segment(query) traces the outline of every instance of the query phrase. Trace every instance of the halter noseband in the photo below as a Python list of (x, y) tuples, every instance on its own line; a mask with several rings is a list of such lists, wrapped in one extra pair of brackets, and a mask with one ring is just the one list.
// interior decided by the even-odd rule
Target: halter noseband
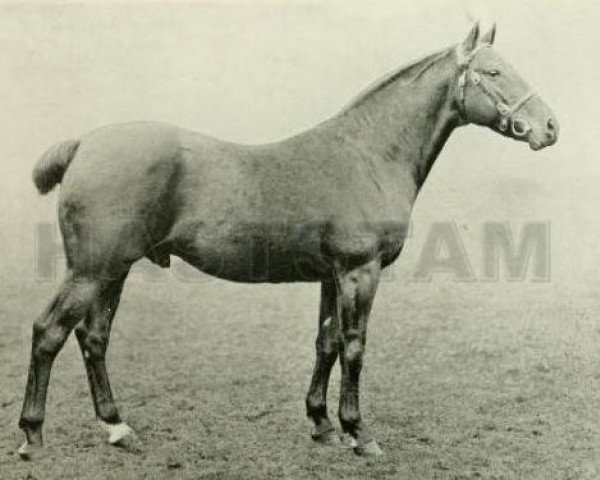
[(460, 47), (457, 48), (459, 70), (462, 72), (458, 83), (458, 99), (460, 115), (466, 122), (467, 116), (466, 101), (466, 93), (467, 81), (470, 76), (473, 86), (479, 86), (483, 91), (494, 103), (500, 115), (500, 120), (498, 125), (499, 131), (506, 132), (510, 124), (512, 134), (516, 137), (525, 137), (532, 129), (530, 123), (524, 119), (514, 118), (514, 115), (521, 109), (531, 100), (538, 95), (534, 92), (530, 92), (525, 95), (519, 100), (511, 105), (506, 102), (505, 97), (495, 86), (484, 81), (480, 73), (474, 70), (469, 70), (469, 67), (476, 55), (482, 49), (491, 47), (491, 44), (481, 44), (466, 56), (460, 52)]

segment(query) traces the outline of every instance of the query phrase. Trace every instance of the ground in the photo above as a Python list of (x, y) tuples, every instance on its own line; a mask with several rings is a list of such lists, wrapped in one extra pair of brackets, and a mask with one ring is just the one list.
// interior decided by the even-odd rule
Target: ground
[[(362, 413), (387, 456), (374, 461), (356, 457), (351, 451), (315, 445), (309, 438), (310, 425), (304, 414), (304, 399), (312, 368), (318, 292), (317, 285), (247, 286), (199, 278), (185, 282), (173, 279), (152, 282), (138, 273), (128, 285), (115, 323), (109, 356), (109, 371), (122, 415), (137, 432), (144, 451), (134, 454), (109, 446), (95, 422), (82, 363), (75, 341), (71, 339), (55, 363), (47, 410), (45, 455), (32, 463), (21, 462), (13, 453), (23, 438), (17, 426), (28, 359), (31, 322), (53, 290), (55, 283), (15, 281), (5, 287), (0, 313), (3, 324), (0, 346), (2, 369), (0, 397), (0, 479), (94, 479), (339, 478), (498, 478), (591, 479), (600, 477), (599, 360), (600, 327), (595, 323), (593, 289), (566, 296), (553, 282), (538, 284), (462, 284), (445, 281), (419, 283), (395, 276), (384, 280), (372, 315), (362, 386)], [(335, 369), (330, 396), (330, 412), (335, 419), (339, 372)]]

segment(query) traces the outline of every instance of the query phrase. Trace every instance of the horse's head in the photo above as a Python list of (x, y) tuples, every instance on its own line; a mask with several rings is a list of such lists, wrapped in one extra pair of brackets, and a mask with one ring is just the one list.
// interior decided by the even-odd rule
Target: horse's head
[(558, 138), (559, 124), (551, 110), (525, 82), (512, 66), (505, 61), (492, 46), (494, 42), (496, 29), (495, 25), (484, 35), (480, 36), (480, 28), (477, 22), (466, 39), (457, 48), (457, 59), (460, 72), (457, 95), (458, 107), (464, 122), (486, 126), (506, 136), (523, 141), (527, 141), (534, 151), (554, 144)]

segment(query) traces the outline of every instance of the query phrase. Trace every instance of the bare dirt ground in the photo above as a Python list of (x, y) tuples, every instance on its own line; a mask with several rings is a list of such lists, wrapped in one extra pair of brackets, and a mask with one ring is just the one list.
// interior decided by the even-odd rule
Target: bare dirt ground
[[(591, 479), (600, 477), (599, 360), (600, 328), (594, 318), (598, 307), (591, 289), (567, 296), (556, 284), (460, 284), (440, 282), (421, 284), (400, 279), (383, 283), (373, 312), (362, 386), (362, 413), (387, 455), (379, 461), (357, 458), (351, 451), (317, 446), (309, 438), (310, 425), (304, 414), (304, 398), (312, 367), (318, 291), (315, 285), (279, 286), (245, 286), (216, 281), (188, 284), (173, 280), (153, 284), (137, 275), (127, 287), (113, 333), (108, 365), (123, 417), (136, 429), (144, 449), (136, 455), (107, 445), (94, 419), (82, 362), (75, 342), (71, 338), (56, 362), (48, 402), (45, 457), (27, 464), (12, 454), (23, 439), (17, 425), (28, 359), (31, 322), (49, 296), (54, 285), (23, 282), (5, 286), (0, 309), (2, 332), (0, 339), (0, 479), (258, 478), (498, 478)], [(330, 412), (335, 419), (338, 383), (336, 367), (330, 395)]]

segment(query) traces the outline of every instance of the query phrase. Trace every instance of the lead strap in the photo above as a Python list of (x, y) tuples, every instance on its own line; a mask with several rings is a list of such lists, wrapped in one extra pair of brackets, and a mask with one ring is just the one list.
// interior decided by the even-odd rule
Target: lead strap
[[(515, 136), (520, 137), (524, 136), (532, 129), (528, 121), (520, 119), (512, 119), (512, 116), (516, 113), (530, 101), (537, 96), (537, 92), (530, 92), (517, 101), (511, 107), (503, 103), (498, 103), (497, 108), (502, 116), (499, 126), (499, 129), (504, 132), (508, 129), (509, 122), (511, 122), (512, 132)], [(526, 125), (521, 129), (516, 129), (515, 126), (517, 123)]]

